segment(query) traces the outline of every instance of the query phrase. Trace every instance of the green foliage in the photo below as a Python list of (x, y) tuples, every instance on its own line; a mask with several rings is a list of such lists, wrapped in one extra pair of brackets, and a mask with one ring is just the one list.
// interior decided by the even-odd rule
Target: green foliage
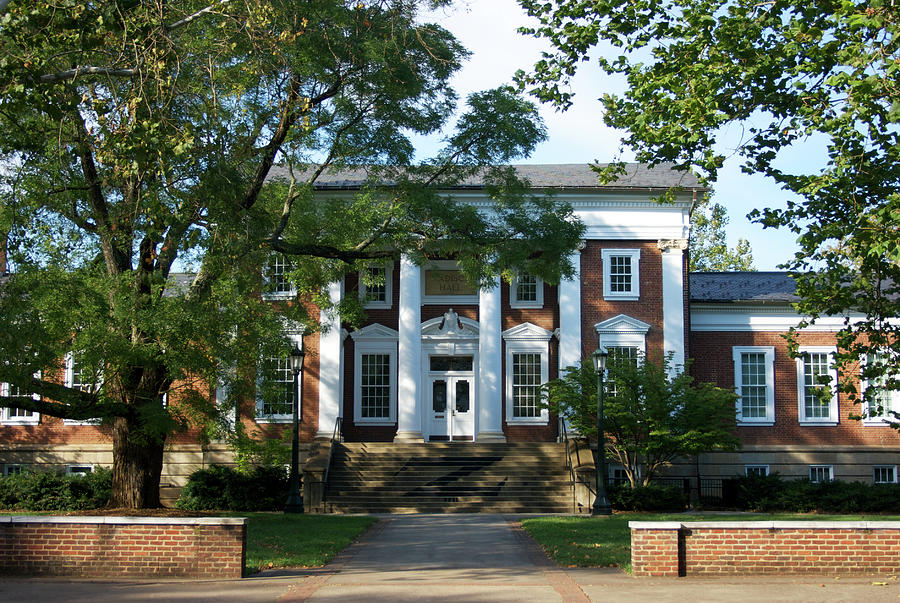
[(654, 484), (643, 485), (632, 488), (629, 484), (619, 484), (608, 489), (609, 499), (614, 509), (624, 511), (653, 512), (683, 512), (687, 506), (688, 500), (682, 489), (675, 486), (662, 486)]
[(733, 250), (728, 248), (725, 228), (729, 221), (726, 208), (718, 203), (710, 204), (710, 197), (705, 198), (694, 207), (691, 217), (692, 222), (689, 251), (690, 271), (753, 271), (753, 257), (749, 242), (741, 237)]
[(737, 495), (736, 505), (740, 508), (754, 511), (773, 512), (872, 513), (897, 513), (900, 509), (900, 484), (866, 484), (859, 482), (832, 481), (813, 483), (806, 479), (794, 480), (785, 480), (777, 474), (771, 474), (767, 476), (749, 476), (736, 479)]
[[(173, 431), (199, 426), (206, 437), (233, 426), (227, 414), (254, 395), (256, 359), (284, 354), (288, 346), (278, 314), (312, 334), (318, 329), (319, 309), (359, 321), (360, 301), (350, 299), (333, 308), (324, 288), (370, 264), (407, 255), (419, 263), (435, 257), (455, 257), (473, 284), (521, 269), (554, 283), (573, 271), (567, 259), (584, 231), (567, 204), (531, 195), (510, 170), (495, 166), (529, 154), (546, 133), (535, 106), (507, 87), (472, 94), (463, 107), (449, 82), (468, 53), (447, 30), (423, 20), (420, 11), (449, 3), (443, 0), (217, 2), (211, 7), (189, 0), (160, 3), (62, 1), (54, 4), (10, 3), (3, 8), (0, 44), (0, 239), (6, 239), (12, 271), (0, 299), (0, 358), (0, 381), (12, 383), (23, 395), (0, 403), (69, 419), (101, 418), (118, 440), (116, 450), (137, 450), (127, 463), (117, 455), (113, 497), (119, 506), (155, 505), (152, 485), (127, 492), (125, 485), (158, 479), (163, 445)], [(257, 294), (265, 288), (260, 269), (274, 252), (287, 255), (293, 264), (287, 276), (307, 303), (269, 304)], [(103, 374), (97, 391), (86, 392), (54, 383), (62, 356), (70, 352)], [(498, 209), (490, 216), (444, 192), (470, 176), (484, 179)], [(441, 154), (414, 167), (411, 136), (436, 132), (459, 115)], [(329, 169), (359, 168), (361, 191), (314, 194), (316, 184)], [(212, 401), (209, 384), (221, 385), (228, 399)], [(176, 278), (176, 271), (191, 271), (193, 278)]]
[(99, 508), (105, 506), (109, 498), (111, 487), (111, 470), (104, 468), (95, 468), (93, 473), (73, 475), (54, 472), (26, 472), (0, 477), (0, 508), (36, 511), (70, 511)]
[[(841, 389), (851, 401), (877, 403), (878, 390), (900, 391), (900, 321), (900, 258), (900, 98), (900, 10), (888, 0), (759, 1), (755, 0), (612, 0), (594, 3), (577, 0), (518, 0), (541, 24), (526, 32), (547, 39), (553, 47), (529, 74), (519, 73), (519, 83), (544, 100), (566, 108), (572, 99), (565, 86), (592, 49), (612, 46), (612, 52), (595, 62), (607, 74), (627, 78), (625, 95), (607, 95), (601, 98), (605, 123), (626, 132), (623, 143), (634, 151), (637, 161), (666, 162), (697, 171), (709, 184), (714, 182), (728, 154), (740, 159), (743, 171), (765, 175), (800, 199), (752, 211), (750, 217), (764, 226), (783, 228), (796, 235), (800, 250), (783, 265), (797, 275), (798, 311), (812, 319), (858, 312), (864, 319), (849, 321), (838, 334), (840, 349), (836, 362), (842, 376)], [(798, 144), (810, 141), (824, 146), (828, 157), (820, 163), (805, 161), (789, 172), (781, 158), (798, 153)], [(863, 366), (863, 377), (874, 386), (861, 393), (856, 384), (860, 358), (880, 353), (885, 361)], [(742, 132), (738, 144), (721, 144), (723, 134)], [(620, 166), (613, 165), (602, 175), (613, 178)]]
[[(735, 393), (706, 383), (696, 383), (686, 371), (672, 371), (668, 360), (660, 362), (642, 358), (636, 362), (611, 358), (607, 369), (609, 374), (604, 397), (604, 428), (607, 458), (622, 465), (631, 485), (648, 484), (661, 467), (677, 456), (690, 456), (714, 450), (733, 450), (740, 444), (735, 435)], [(578, 432), (587, 437), (596, 438), (597, 402), (597, 376), (590, 359), (586, 359), (577, 367), (567, 367), (562, 377), (545, 385), (547, 406), (555, 413), (565, 417)]]
[(274, 511), (283, 509), (288, 493), (288, 476), (283, 466), (258, 466), (247, 472), (243, 472), (229, 467), (213, 465), (207, 468), (200, 469), (191, 474), (176, 504), (176, 508), (190, 510)]

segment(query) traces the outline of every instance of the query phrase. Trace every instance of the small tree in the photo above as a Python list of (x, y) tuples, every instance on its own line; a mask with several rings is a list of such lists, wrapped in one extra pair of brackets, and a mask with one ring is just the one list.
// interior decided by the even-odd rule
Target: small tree
[[(696, 383), (687, 372), (671, 373), (668, 360), (663, 361), (616, 359), (611, 357), (604, 399), (604, 425), (607, 458), (623, 465), (630, 486), (647, 485), (663, 466), (678, 456), (691, 456), (715, 450), (735, 450), (740, 444), (735, 434), (735, 393), (708, 383)], [(580, 366), (565, 368), (564, 376), (545, 385), (546, 405), (553, 412), (566, 416), (574, 427), (585, 437), (596, 438), (597, 402), (597, 377), (590, 359), (584, 359)]]

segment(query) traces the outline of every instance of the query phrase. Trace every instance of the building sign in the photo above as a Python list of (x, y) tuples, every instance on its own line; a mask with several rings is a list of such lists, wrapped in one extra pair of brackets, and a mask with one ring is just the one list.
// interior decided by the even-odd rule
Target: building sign
[(456, 270), (425, 270), (425, 296), (470, 296), (477, 295), (477, 289), (468, 283), (462, 271)]

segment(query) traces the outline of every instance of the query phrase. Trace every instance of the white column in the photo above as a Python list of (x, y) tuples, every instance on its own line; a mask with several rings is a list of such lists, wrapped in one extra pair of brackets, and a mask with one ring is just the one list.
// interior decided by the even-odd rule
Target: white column
[(560, 310), (559, 335), (559, 361), (560, 377), (567, 366), (578, 366), (582, 358), (581, 313), (581, 269), (580, 251), (572, 254), (569, 259), (576, 271), (571, 279), (561, 280), (559, 287), (559, 306)]
[(660, 240), (658, 245), (662, 252), (663, 322), (663, 346), (664, 354), (671, 355), (672, 369), (669, 373), (674, 374), (683, 370), (685, 359), (685, 325), (683, 252), (687, 245), (687, 239)]
[(421, 277), (421, 269), (408, 258), (402, 257), (400, 266), (398, 365), (398, 430), (395, 440), (418, 441), (423, 440), (420, 404), (421, 359), (422, 355), (421, 334), (421, 298), (422, 294)]
[[(316, 438), (331, 439), (337, 417), (341, 415), (343, 360), (343, 341), (339, 316), (330, 315), (322, 312), (319, 319), (324, 331), (320, 333), (319, 368), (319, 420)], [(339, 281), (329, 285), (328, 291), (331, 302), (335, 304), (340, 302), (343, 292), (343, 283)]]
[(482, 442), (506, 442), (502, 429), (502, 348), (500, 279), (496, 278), (493, 288), (479, 290), (479, 355), (478, 396), (476, 401), (478, 406), (478, 422), (476, 440)]

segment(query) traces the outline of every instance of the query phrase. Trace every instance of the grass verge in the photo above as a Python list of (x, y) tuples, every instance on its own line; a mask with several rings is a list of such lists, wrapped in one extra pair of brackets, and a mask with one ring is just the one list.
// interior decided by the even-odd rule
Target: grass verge
[(678, 521), (785, 520), (848, 521), (879, 520), (884, 521), (900, 520), (898, 516), (825, 515), (813, 514), (732, 515), (714, 514), (661, 514), (623, 513), (605, 517), (550, 517), (530, 518), (522, 520), (523, 527), (560, 567), (618, 567), (630, 573), (630, 532), (628, 526), (628, 521)]
[(377, 521), (375, 517), (330, 515), (296, 515), (276, 513), (243, 513), (238, 515), (248, 517), (247, 528), (247, 547), (245, 571), (251, 573), (266, 569), (285, 567), (316, 567), (324, 565), (342, 550), (348, 546)]

